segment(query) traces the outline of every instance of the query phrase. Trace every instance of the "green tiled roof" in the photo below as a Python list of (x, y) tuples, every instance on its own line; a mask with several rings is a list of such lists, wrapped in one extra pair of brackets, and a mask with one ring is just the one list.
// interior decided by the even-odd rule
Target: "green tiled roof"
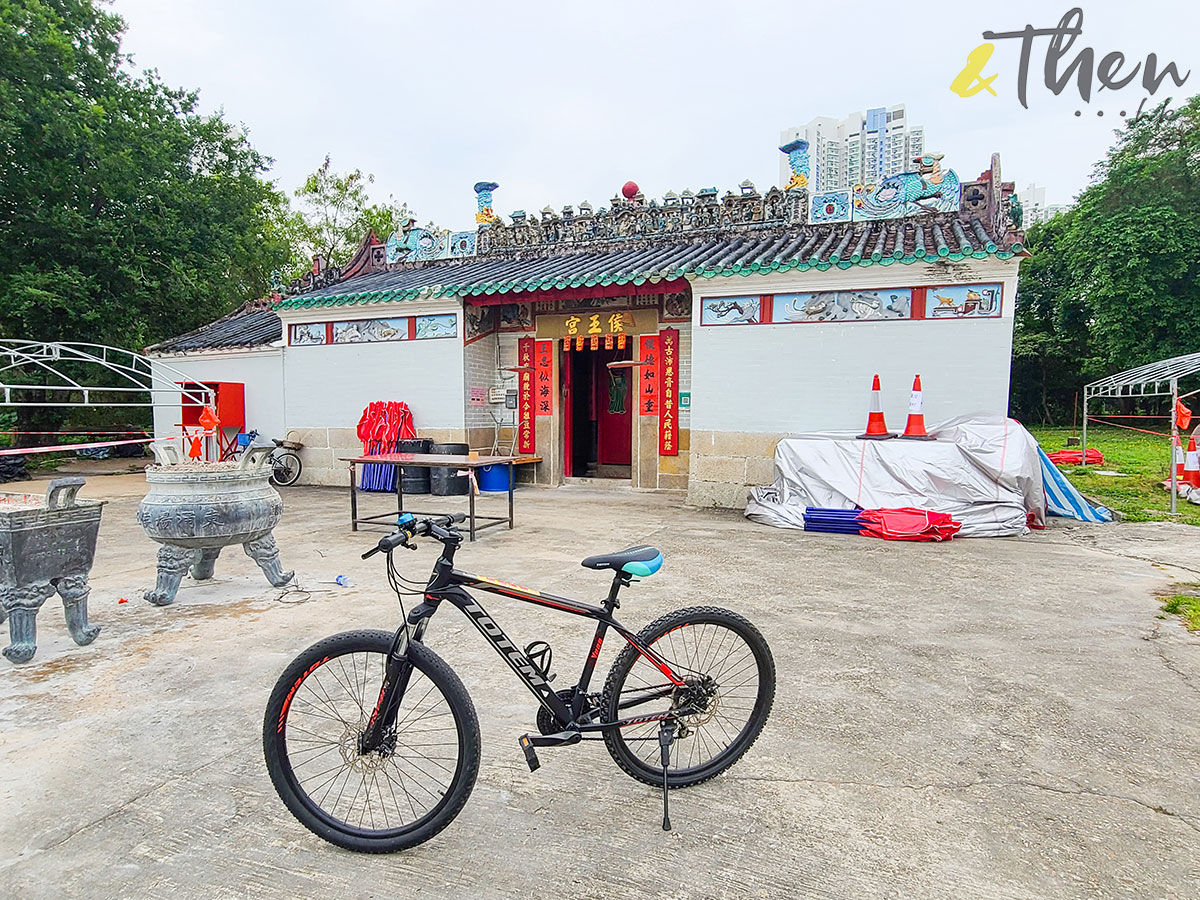
[(871, 266), (988, 258), (1007, 259), (1023, 252), (1022, 244), (1009, 237), (993, 235), (981, 219), (957, 214), (945, 214), (926, 218), (804, 226), (758, 234), (726, 235), (705, 240), (631, 239), (625, 244), (615, 242), (600, 249), (550, 253), (535, 248), (479, 257), (403, 264), (387, 271), (352, 278), (302, 294), (286, 297), (277, 303), (277, 309), (301, 309), (360, 304), (488, 295), (600, 286), (668, 282), (684, 277), (701, 278)]

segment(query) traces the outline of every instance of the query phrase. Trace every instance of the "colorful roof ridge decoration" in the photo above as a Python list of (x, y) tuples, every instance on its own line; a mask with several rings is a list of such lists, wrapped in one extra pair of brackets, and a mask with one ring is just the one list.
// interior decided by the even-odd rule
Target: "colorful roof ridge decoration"
[[(1004, 259), (1023, 252), (1023, 235), (1013, 217), (1013, 184), (1000, 181), (999, 156), (993, 154), (990, 168), (974, 181), (961, 183), (954, 171), (940, 169), (941, 155), (929, 154), (914, 161), (918, 170), (848, 191), (813, 196), (793, 177), (787, 190), (774, 187), (761, 195), (748, 179), (722, 197), (715, 187), (666, 194), (660, 203), (646, 200), (634, 184), (631, 198), (618, 193), (607, 208), (564, 206), (560, 215), (548, 204), (539, 217), (518, 209), (506, 223), (490, 211), (494, 181), (475, 185), (480, 212), (486, 209), (493, 221), (481, 222), (476, 232), (464, 232), (457, 251), (440, 247), (436, 253), (411, 253), (396, 261), (375, 259), (355, 277), (309, 285), (276, 304), (282, 309), (362, 303), (630, 285), (637, 287), (680, 279), (769, 272), (994, 257)], [(784, 146), (795, 175), (807, 175), (807, 151), (793, 142)]]
[(720, 234), (705, 240), (632, 240), (600, 248), (548, 251), (534, 247), (519, 254), (405, 265), (299, 295), (282, 298), (276, 308), (289, 309), (515, 293), (600, 286), (658, 284), (688, 277), (702, 278), (786, 271), (916, 263), (920, 261), (1009, 258), (1023, 252), (1023, 244), (1012, 235), (996, 235), (982, 219), (958, 214), (942, 214), (917, 220), (898, 220), (804, 226), (743, 234)]

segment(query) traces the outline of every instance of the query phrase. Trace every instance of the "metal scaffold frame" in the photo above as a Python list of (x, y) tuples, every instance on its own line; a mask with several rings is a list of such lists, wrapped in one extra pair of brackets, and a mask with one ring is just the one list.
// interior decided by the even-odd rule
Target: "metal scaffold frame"
[(1176, 404), (1180, 400), (1200, 393), (1200, 388), (1181, 395), (1178, 386), (1181, 379), (1200, 372), (1200, 352), (1158, 361), (1118, 373), (1085, 385), (1083, 401), (1083, 420), (1081, 437), (1083, 464), (1086, 465), (1088, 444), (1087, 431), (1090, 401), (1099, 398), (1137, 398), (1171, 396), (1171, 445), (1169, 466), (1171, 493), (1171, 513), (1177, 512), (1177, 476), (1174, 454), (1179, 438)]

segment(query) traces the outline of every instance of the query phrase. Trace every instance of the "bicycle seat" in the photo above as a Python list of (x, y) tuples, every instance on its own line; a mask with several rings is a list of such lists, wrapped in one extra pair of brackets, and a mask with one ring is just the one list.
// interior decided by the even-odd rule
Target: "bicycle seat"
[(582, 560), (581, 565), (588, 568), (600, 570), (610, 569), (641, 577), (647, 577), (658, 571), (663, 563), (662, 553), (650, 546), (639, 545), (614, 553), (591, 556)]

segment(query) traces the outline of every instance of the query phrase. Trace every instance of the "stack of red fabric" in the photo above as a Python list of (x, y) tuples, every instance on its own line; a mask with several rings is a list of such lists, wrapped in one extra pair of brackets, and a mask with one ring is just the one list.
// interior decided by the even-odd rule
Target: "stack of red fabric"
[[(1066, 449), (1047, 454), (1047, 458), (1056, 465), (1083, 465), (1083, 453), (1079, 450), (1069, 450)], [(1094, 448), (1087, 448), (1087, 465), (1101, 465), (1105, 462), (1101, 452)]]
[(416, 438), (416, 434), (411, 411), (406, 403), (393, 401), (377, 401), (369, 404), (364, 410), (357, 427), (357, 434), (363, 444), (364, 454), (371, 455), (393, 451), (396, 440)]
[(963, 526), (948, 514), (913, 508), (892, 509), (866, 509), (859, 512), (859, 519), (863, 524), (862, 535), (878, 537), (887, 540), (899, 540), (929, 542), (949, 541)]

